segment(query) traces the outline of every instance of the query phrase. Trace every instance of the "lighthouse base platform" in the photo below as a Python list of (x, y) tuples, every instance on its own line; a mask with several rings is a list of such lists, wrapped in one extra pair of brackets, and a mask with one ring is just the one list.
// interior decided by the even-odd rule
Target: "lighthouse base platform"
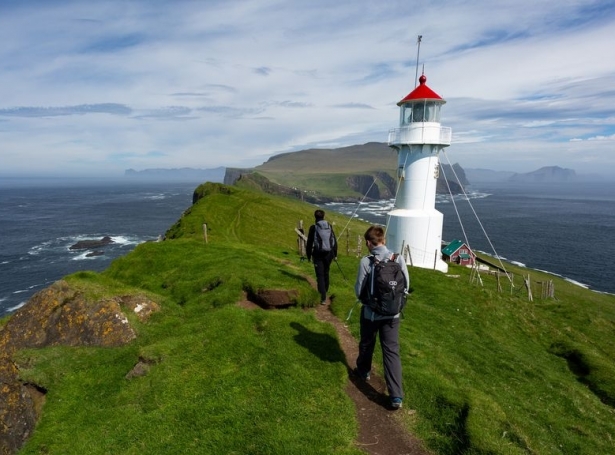
[(413, 210), (397, 209), (388, 213), (387, 218), (386, 243), (389, 250), (402, 254), (408, 265), (428, 269), (437, 270), (445, 273), (448, 272), (448, 264), (441, 259), (443, 215), (435, 209), (427, 210)]

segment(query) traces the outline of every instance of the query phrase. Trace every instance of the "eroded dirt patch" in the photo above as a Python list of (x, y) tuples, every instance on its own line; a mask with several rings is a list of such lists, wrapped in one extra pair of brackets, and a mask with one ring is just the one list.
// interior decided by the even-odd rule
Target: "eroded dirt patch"
[(246, 300), (253, 303), (266, 310), (288, 308), (296, 305), (296, 300), (298, 293), (296, 290), (262, 290), (257, 292), (247, 291), (246, 294)]

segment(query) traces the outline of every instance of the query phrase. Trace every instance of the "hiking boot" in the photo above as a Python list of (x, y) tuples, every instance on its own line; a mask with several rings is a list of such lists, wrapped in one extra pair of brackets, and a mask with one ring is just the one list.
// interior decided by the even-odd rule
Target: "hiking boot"
[(326, 300), (323, 300), (323, 302), (322, 300), (320, 304), (322, 305), (326, 305), (327, 301), (326, 303)]
[(391, 400), (391, 407), (394, 409), (398, 409), (402, 408), (402, 398), (398, 397), (392, 397)]
[(353, 371), (353, 374), (360, 379), (364, 381), (368, 381), (372, 378), (371, 377), (369, 372), (363, 374), (359, 372), (357, 368), (356, 367)]

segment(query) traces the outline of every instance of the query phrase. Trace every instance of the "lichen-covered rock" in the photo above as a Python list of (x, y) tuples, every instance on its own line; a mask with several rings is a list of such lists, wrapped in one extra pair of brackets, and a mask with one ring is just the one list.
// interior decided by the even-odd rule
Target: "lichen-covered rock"
[(122, 345), (134, 339), (136, 335), (120, 306), (124, 305), (144, 321), (154, 311), (158, 311), (158, 305), (141, 296), (127, 296), (91, 301), (86, 300), (83, 294), (70, 287), (67, 282), (62, 280), (35, 294), (26, 305), (13, 314), (4, 326), (0, 330), (0, 455), (14, 455), (33, 431), (37, 420), (40, 401), (36, 395), (37, 388), (21, 383), (18, 374), (18, 370), (11, 357), (16, 350), (23, 348), (33, 348), (58, 345), (79, 346), (100, 346), (109, 347)]
[(148, 320), (152, 314), (160, 310), (159, 305), (146, 297), (141, 295), (125, 295), (127, 296), (116, 297), (116, 299), (121, 306), (137, 315), (140, 321), (144, 322)]
[(117, 346), (127, 343), (136, 337), (135, 333), (122, 311), (117, 299), (105, 299), (97, 301), (87, 301), (82, 294), (70, 288), (65, 281), (59, 281), (34, 295), (26, 305), (13, 314), (0, 333), (0, 351), (9, 353), (17, 349), (58, 345), (79, 346)]
[(18, 380), (18, 371), (12, 360), (7, 355), (0, 355), (0, 455), (11, 455), (17, 453), (34, 429), (37, 421), (36, 409), (27, 387)]

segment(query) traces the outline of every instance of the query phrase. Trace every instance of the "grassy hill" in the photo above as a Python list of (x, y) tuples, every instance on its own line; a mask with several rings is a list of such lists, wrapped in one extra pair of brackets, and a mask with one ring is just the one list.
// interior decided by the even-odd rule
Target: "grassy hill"
[(369, 143), (362, 145), (350, 146), (337, 149), (312, 149), (276, 155), (264, 163), (256, 167), (255, 171), (275, 183), (288, 187), (299, 188), (309, 194), (326, 196), (333, 195), (338, 198), (354, 198), (361, 199), (371, 187), (373, 179), (365, 180), (361, 182), (349, 182), (349, 178), (356, 179), (359, 175), (375, 177), (375, 185), (378, 191), (376, 199), (383, 197), (392, 197), (395, 193), (395, 178), (397, 166), (397, 152), (383, 143)]
[[(259, 187), (266, 192), (304, 198), (313, 202), (360, 200), (364, 198), (377, 200), (393, 198), (397, 191), (397, 152), (384, 143), (371, 142), (364, 144), (332, 149), (311, 149), (277, 155), (251, 170), (228, 169), (224, 182), (232, 185), (240, 174), (248, 175), (247, 184), (253, 187)], [(450, 166), (445, 164), (437, 182), (437, 192), (448, 195), (450, 189), (454, 194), (462, 192), (462, 185), (468, 184), (463, 169), (457, 164), (453, 165), (458, 181)]]
[[(120, 348), (51, 348), (21, 351), (16, 359), (23, 379), (49, 390), (40, 423), (20, 454), (26, 454), (344, 454), (363, 454), (354, 444), (357, 428), (355, 409), (345, 392), (348, 380), (344, 358), (332, 326), (317, 321), (311, 308), (320, 299), (305, 277), (313, 275), (312, 264), (298, 260), (294, 229), (299, 219), (309, 223), (315, 206), (236, 187), (208, 184), (196, 190), (201, 197), (169, 230), (165, 242), (143, 244), (101, 273), (80, 272), (66, 278), (68, 282), (94, 298), (132, 293), (145, 294), (162, 307), (147, 323), (130, 318), (139, 335), (135, 342)], [(554, 280), (556, 298), (528, 300), (517, 268), (509, 266), (516, 275), (516, 287), (498, 292), (494, 276), (483, 275), (483, 286), (471, 283), (470, 270), (452, 265), (448, 274), (410, 267), (413, 291), (400, 331), (406, 409), (396, 416), (436, 454), (607, 454), (615, 452), (615, 297), (589, 291), (543, 273), (530, 271), (533, 281)], [(344, 319), (354, 304), (353, 282), (359, 258), (345, 251), (346, 241), (352, 247), (368, 225), (328, 212), (340, 238), (339, 270), (332, 268), (332, 312)], [(236, 304), (248, 293), (265, 289), (296, 290), (297, 308), (272, 311), (248, 310)], [(148, 366), (146, 375), (127, 379), (126, 374), (139, 362)], [(358, 336), (357, 311), (347, 325)], [(207, 243), (203, 234), (203, 224), (207, 224)]]

